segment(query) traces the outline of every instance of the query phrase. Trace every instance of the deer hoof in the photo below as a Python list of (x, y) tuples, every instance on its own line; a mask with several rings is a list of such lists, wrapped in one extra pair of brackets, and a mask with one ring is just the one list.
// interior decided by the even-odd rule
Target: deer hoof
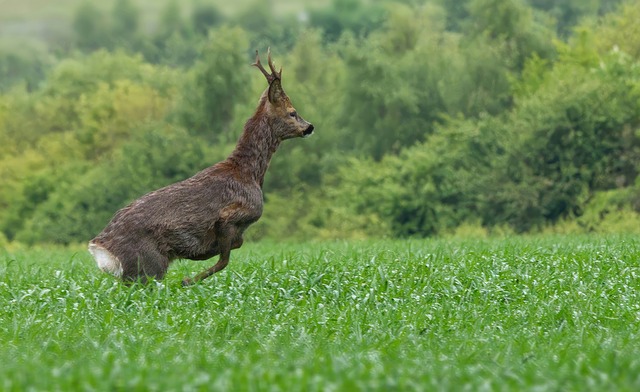
[(191, 278), (185, 277), (182, 281), (182, 286), (184, 287), (192, 285), (195, 283)]

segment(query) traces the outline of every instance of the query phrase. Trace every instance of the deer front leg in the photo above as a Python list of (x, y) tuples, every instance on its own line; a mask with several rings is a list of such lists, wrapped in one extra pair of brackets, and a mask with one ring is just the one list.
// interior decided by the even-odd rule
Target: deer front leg
[(210, 276), (219, 271), (225, 268), (228, 264), (230, 256), (230, 248), (228, 250), (221, 252), (218, 262), (212, 267), (207, 269), (202, 272), (198, 274), (192, 279), (187, 277), (183, 279), (182, 284), (184, 286), (188, 286), (205, 279)]
[[(243, 240), (241, 236), (234, 238), (226, 232), (227, 236), (221, 236), (218, 243), (218, 247), (220, 254), (218, 262), (213, 266), (198, 274), (192, 279), (187, 277), (183, 279), (182, 284), (184, 286), (191, 285), (207, 278), (215, 273), (220, 271), (228, 265), (231, 250), (239, 248), (242, 244)], [(232, 232), (235, 234), (235, 230), (229, 230)]]

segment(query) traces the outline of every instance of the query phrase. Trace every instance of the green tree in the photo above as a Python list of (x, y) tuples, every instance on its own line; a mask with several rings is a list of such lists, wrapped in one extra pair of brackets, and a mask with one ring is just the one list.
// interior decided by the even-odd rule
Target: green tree
[[(518, 99), (517, 106), (507, 124), (508, 129), (518, 129), (518, 134), (514, 136), (502, 169), (497, 171), (494, 183), (496, 191), (488, 195), (484, 214), (489, 224), (508, 222), (520, 232), (558, 221), (562, 218), (581, 215), (584, 206), (594, 192), (631, 185), (636, 179), (640, 162), (639, 140), (633, 129), (640, 125), (638, 91), (632, 86), (637, 86), (639, 74), (636, 67), (624, 55), (613, 54), (600, 60), (596, 66), (576, 63), (572, 58), (556, 65), (544, 80), (534, 92)], [(582, 48), (575, 48), (579, 59), (584, 56)]]
[(443, 10), (438, 7), (415, 8), (398, 5), (389, 15), (383, 29), (373, 34), (367, 40), (343, 39), (341, 48), (347, 67), (347, 74), (343, 91), (346, 96), (341, 121), (349, 131), (344, 137), (344, 143), (351, 149), (378, 159), (388, 153), (397, 153), (403, 148), (424, 140), (442, 120), (445, 115), (456, 116), (460, 114), (476, 116), (483, 112), (498, 113), (508, 108), (510, 103), (510, 86), (507, 67), (502, 57), (503, 51), (482, 40), (473, 45), (461, 40), (458, 35), (447, 32), (443, 20)]
[(0, 229), (12, 239), (36, 209), (69, 180), (76, 179), (89, 164), (96, 165), (127, 141), (148, 123), (164, 120), (174, 94), (174, 71), (145, 64), (141, 58), (99, 51), (81, 59), (64, 61), (52, 71), (41, 89), (36, 91), (12, 90), (9, 96), (0, 96), (0, 178), (3, 190), (0, 194)]
[(518, 0), (470, 0), (468, 5), (469, 17), (465, 30), (469, 45), (476, 45), (477, 40), (487, 40), (492, 46), (500, 46), (502, 50), (502, 59), (508, 69), (515, 71), (521, 70), (527, 58), (535, 54), (543, 58), (552, 57), (554, 53), (553, 40), (554, 36), (553, 31), (546, 20), (537, 18), (530, 7)]
[(111, 37), (114, 47), (131, 49), (136, 48), (140, 40), (138, 36), (138, 32), (140, 20), (140, 11), (131, 0), (115, 0), (111, 14)]
[[(582, 18), (587, 17), (593, 17), (597, 15), (602, 3), (602, 0), (528, 0), (532, 6), (543, 10), (556, 20), (558, 32), (562, 35), (569, 35), (573, 27), (577, 25)], [(611, 8), (611, 2), (606, 7)]]
[(181, 9), (177, 1), (170, 0), (161, 11), (158, 27), (152, 39), (153, 45), (153, 51), (146, 52), (146, 57), (151, 61), (175, 67), (188, 67), (192, 66), (198, 55), (198, 47), (202, 46), (201, 42), (203, 38), (194, 33), (194, 28), (181, 16)]
[(177, 0), (169, 0), (161, 11), (158, 27), (156, 32), (158, 39), (166, 39), (175, 33), (180, 32), (184, 32), (185, 27), (182, 17), (182, 11)]
[(431, 130), (431, 126), (442, 106), (437, 90), (433, 85), (435, 76), (432, 72), (433, 62), (422, 56), (429, 44), (440, 32), (431, 32), (429, 24), (429, 15), (416, 13), (409, 7), (399, 7), (392, 16), (386, 21), (384, 29), (367, 39), (357, 39), (345, 36), (340, 43), (347, 70), (343, 91), (346, 96), (341, 113), (341, 121), (349, 132), (345, 134), (343, 142), (347, 148), (380, 159), (385, 153), (396, 152), (422, 138)]
[(196, 33), (204, 36), (208, 35), (209, 30), (221, 24), (224, 19), (223, 15), (215, 5), (208, 3), (199, 2), (193, 8), (191, 16), (191, 22)]
[[(111, 88), (125, 80), (137, 85), (146, 85), (156, 91), (158, 95), (165, 97), (170, 96), (175, 93), (176, 73), (166, 68), (156, 67), (144, 62), (141, 56), (130, 56), (123, 53), (109, 53), (105, 51), (98, 51), (88, 56), (79, 60), (68, 59), (62, 62), (52, 71), (42, 89), (37, 94), (37, 98), (32, 101), (30, 109), (37, 123), (30, 127), (35, 132), (41, 133), (77, 129), (80, 123), (81, 109), (87, 106), (81, 102), (86, 99), (100, 89)], [(154, 94), (148, 97), (150, 103), (153, 103)], [(160, 117), (165, 113), (155, 113)]]
[(0, 92), (7, 91), (11, 88), (20, 84), (29, 91), (34, 91), (45, 78), (46, 74), (53, 65), (54, 61), (53, 57), (47, 51), (44, 45), (34, 41), (20, 40), (0, 40)]
[(456, 1), (442, 0), (437, 0), (436, 3), (443, 8), (446, 12), (447, 27), (449, 30), (458, 31), (461, 29), (461, 25), (465, 22), (468, 17), (468, 4), (469, 0), (460, 0)]
[(312, 27), (323, 29), (325, 38), (330, 42), (337, 41), (340, 36), (345, 32), (353, 33), (357, 35), (366, 36), (371, 32), (379, 28), (384, 19), (385, 10), (384, 5), (378, 3), (366, 4), (360, 0), (333, 0), (330, 6), (324, 8), (312, 9), (310, 13), (310, 23)]
[(389, 227), (393, 236), (404, 237), (414, 236), (421, 237), (446, 233), (465, 222), (473, 222), (479, 219), (482, 205), (484, 180), (493, 176), (495, 168), (505, 154), (504, 129), (499, 119), (485, 116), (479, 121), (450, 119), (446, 126), (438, 127), (424, 142), (405, 149), (398, 155), (388, 155), (378, 162), (373, 162), (369, 159), (353, 160), (339, 170), (334, 197), (359, 216), (373, 216), (381, 220), (384, 226)]
[(112, 158), (75, 176), (65, 176), (63, 182), (58, 182), (53, 192), (49, 191), (45, 200), (40, 202), (26, 222), (24, 228), (17, 233), (16, 240), (30, 244), (41, 242), (49, 242), (66, 244), (88, 240), (102, 229), (117, 210), (143, 194), (163, 186), (189, 177), (219, 157), (210, 155), (201, 140), (180, 129), (172, 128), (163, 129), (150, 126), (121, 148)]
[[(640, 26), (637, 22), (640, 17), (640, 3), (636, 1), (624, 4), (617, 12), (605, 16), (599, 24), (595, 28), (597, 29), (592, 42), (598, 49), (599, 53), (605, 54), (613, 50), (619, 50), (631, 56), (636, 60), (640, 59)], [(586, 25), (587, 31), (590, 31), (595, 27)]]
[(213, 142), (235, 142), (236, 135), (230, 127), (236, 106), (247, 99), (250, 90), (249, 79), (249, 57), (247, 56), (248, 40), (244, 31), (238, 28), (223, 27), (210, 32), (208, 40), (202, 49), (201, 57), (191, 71), (183, 94), (184, 100), (178, 112), (179, 119), (184, 126), (195, 134), (200, 135)]
[(76, 43), (79, 48), (84, 51), (94, 51), (101, 48), (110, 46), (107, 20), (102, 12), (93, 2), (85, 1), (76, 9), (72, 24)]
[(131, 0), (116, 0), (112, 10), (112, 31), (116, 37), (126, 37), (131, 36), (137, 33), (139, 27), (140, 11)]

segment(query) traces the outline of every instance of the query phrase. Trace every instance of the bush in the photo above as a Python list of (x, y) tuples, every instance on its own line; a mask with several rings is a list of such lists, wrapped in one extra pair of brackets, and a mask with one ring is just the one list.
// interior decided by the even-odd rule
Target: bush
[(152, 127), (139, 134), (115, 153), (113, 158), (73, 179), (66, 179), (66, 183), (58, 183), (55, 189), (44, 202), (39, 204), (22, 230), (16, 236), (17, 240), (30, 244), (38, 242), (69, 243), (88, 240), (102, 229), (117, 210), (145, 193), (189, 177), (212, 162), (216, 155), (207, 150), (202, 140), (189, 135), (186, 131), (179, 129), (165, 129)]
[(53, 57), (47, 53), (46, 47), (40, 43), (23, 40), (10, 40), (2, 39), (0, 42), (0, 92), (7, 91), (13, 87), (22, 83), (24, 88), (29, 91), (33, 91), (37, 89), (54, 63)]
[(615, 233), (629, 233), (640, 234), (640, 204), (638, 204), (638, 190), (636, 186), (627, 188), (596, 192), (584, 207), (584, 210), (581, 216), (573, 219), (566, 219), (559, 222), (555, 225), (545, 228), (546, 232), (569, 234), (594, 233), (604, 234)]

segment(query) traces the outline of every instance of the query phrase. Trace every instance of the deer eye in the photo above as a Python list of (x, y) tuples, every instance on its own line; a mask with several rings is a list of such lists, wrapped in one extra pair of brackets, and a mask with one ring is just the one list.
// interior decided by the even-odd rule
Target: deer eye
[(295, 111), (289, 113), (290, 116), (295, 118), (297, 116), (297, 112)]

